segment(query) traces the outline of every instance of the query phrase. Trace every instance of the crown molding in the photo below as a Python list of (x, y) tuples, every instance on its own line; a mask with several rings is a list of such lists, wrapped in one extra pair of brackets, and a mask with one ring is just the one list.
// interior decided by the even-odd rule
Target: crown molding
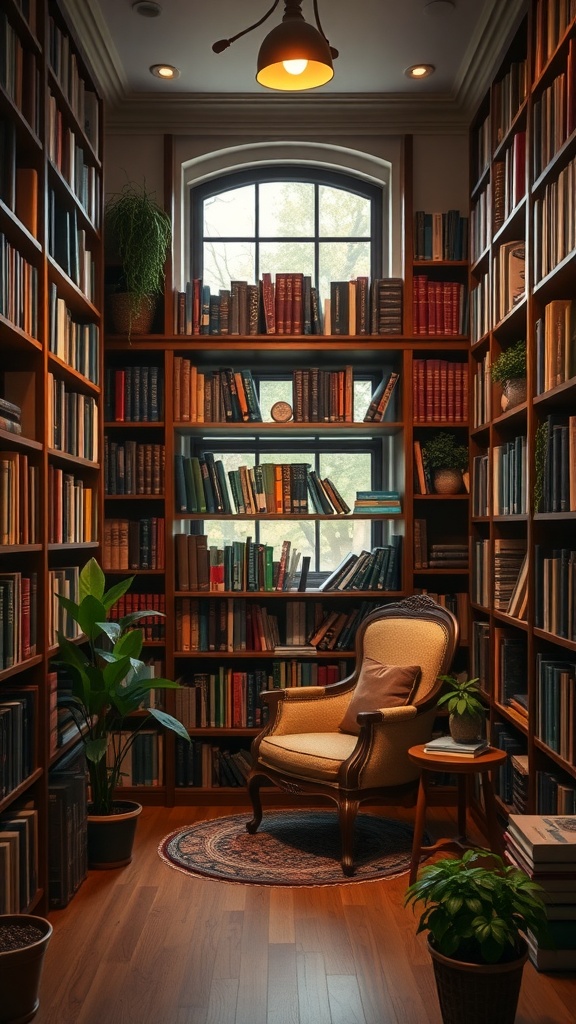
[(272, 96), (268, 94), (175, 94), (168, 98), (153, 92), (131, 93), (113, 41), (98, 7), (81, 0), (62, 0), (63, 7), (74, 30), (83, 43), (83, 47), (105, 101), (106, 131), (111, 134), (180, 134), (199, 133), (207, 135), (264, 133), (274, 138), (291, 134), (303, 136), (354, 135), (450, 133), (460, 133), (468, 128), (471, 119), (488, 87), (522, 13), (526, 8), (526, 0), (492, 0), (475, 32), (462, 62), (452, 94), (430, 94), (416, 98), (412, 95), (375, 93)]

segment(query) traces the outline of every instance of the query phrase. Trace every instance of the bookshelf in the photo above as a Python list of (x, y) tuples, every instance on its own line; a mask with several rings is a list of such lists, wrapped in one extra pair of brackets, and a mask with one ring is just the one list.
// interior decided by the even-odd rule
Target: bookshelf
[[(511, 755), (498, 780), (500, 812), (575, 813), (576, 757), (569, 722), (574, 720), (576, 644), (573, 615), (574, 601), (574, 402), (576, 394), (576, 358), (572, 294), (576, 245), (573, 202), (576, 125), (573, 106), (576, 63), (576, 12), (573, 5), (535, 0), (515, 35), (471, 128), (472, 177), (471, 336), (473, 407), (471, 430), (472, 490), (472, 672), (480, 675), (490, 708), (491, 740)], [(521, 338), (527, 345), (527, 399), (502, 408), (500, 387), (490, 380), (490, 364)], [(523, 249), (524, 281), (517, 276), (513, 263)]]
[[(467, 317), (468, 261), (438, 258), (429, 259), (409, 256), (402, 281), (401, 333), (378, 334), (378, 318), (374, 330), (341, 333), (331, 317), (331, 333), (293, 334), (267, 330), (264, 316), (257, 333), (193, 333), (185, 334), (186, 316), (202, 301), (199, 287), (178, 291), (167, 276), (162, 333), (128, 338), (106, 334), (104, 447), (107, 454), (104, 540), (107, 576), (136, 574), (135, 589), (166, 596), (165, 635), (149, 641), (150, 655), (162, 664), (162, 671), (186, 684), (180, 692), (168, 696), (171, 711), (187, 723), (193, 742), (187, 757), (170, 736), (164, 737), (165, 767), (162, 786), (132, 786), (135, 796), (145, 802), (187, 803), (243, 800), (242, 756), (262, 724), (256, 696), (260, 688), (330, 681), (348, 673), (353, 655), (350, 638), (360, 613), (368, 613), (374, 601), (394, 601), (414, 592), (430, 592), (451, 605), (461, 621), (461, 663), (467, 661), (469, 626), (467, 559), (449, 567), (416, 567), (412, 540), (415, 517), (426, 519), (431, 546), (458, 540), (468, 549), (468, 495), (415, 494), (413, 441), (425, 442), (433, 430), (449, 429), (467, 443), (469, 398)], [(322, 536), (334, 550), (334, 567), (351, 552), (376, 551), (402, 544), (396, 572), (377, 584), (380, 563), (365, 563), (360, 590), (336, 585), (320, 590), (325, 575), (311, 564), (305, 590), (299, 590), (301, 561), (288, 591), (281, 588), (273, 564), (281, 563), (284, 542), (306, 553), (307, 536)], [(263, 465), (311, 464), (321, 478), (329, 477), (352, 512), (338, 514), (337, 506), (317, 507), (308, 484), (290, 494), (298, 504), (273, 505), (278, 494), (265, 489), (256, 512), (237, 500), (228, 471), (240, 470), (257, 481), (255, 463)], [(353, 509), (357, 485), (334, 465), (322, 472), (316, 452), (355, 453), (373, 462), (370, 489), (398, 490), (401, 512)], [(164, 475), (155, 493), (111, 493), (111, 457), (126, 461), (129, 443), (134, 451), (146, 444), (163, 452)], [(162, 563), (152, 569), (130, 560), (125, 542), (133, 522), (151, 516), (158, 520), (157, 538), (164, 532)], [(205, 452), (223, 463), (224, 473), (211, 483), (228, 491), (223, 511), (198, 484)], [(252, 381), (258, 401), (242, 417), (242, 404), (227, 416), (228, 393), (236, 377)], [(153, 374), (158, 383), (155, 409), (134, 409), (135, 382)], [(366, 420), (370, 400), (396, 377), (384, 418)], [(411, 139), (405, 138), (406, 196), (411, 203)], [(270, 409), (279, 401), (293, 407), (289, 421), (275, 422)], [(418, 276), (426, 277), (428, 291), (418, 309), (414, 299)], [(415, 219), (409, 214), (406, 230), (406, 251), (413, 254)], [(233, 322), (233, 289), (224, 297), (226, 328)], [(420, 390), (412, 389), (419, 369)], [(196, 484), (192, 495), (187, 472)], [(251, 324), (249, 314), (237, 323)]]
[(0, 439), (2, 531), (0, 542), (0, 589), (2, 632), (0, 691), (1, 724), (0, 833), (16, 818), (27, 821), (23, 842), (26, 884), (2, 912), (45, 911), (49, 905), (48, 832), (52, 824), (48, 775), (67, 751), (58, 738), (51, 657), (56, 653), (53, 589), (73, 580), (77, 567), (99, 547), (101, 446), (99, 416), (102, 371), (101, 332), (102, 260), (101, 256), (102, 150), (101, 105), (92, 77), (57, 4), (49, 0), (6, 0), (0, 18), (9, 58), (0, 72), (0, 240), (3, 270), (0, 285), (0, 319), (4, 368), (0, 375)]

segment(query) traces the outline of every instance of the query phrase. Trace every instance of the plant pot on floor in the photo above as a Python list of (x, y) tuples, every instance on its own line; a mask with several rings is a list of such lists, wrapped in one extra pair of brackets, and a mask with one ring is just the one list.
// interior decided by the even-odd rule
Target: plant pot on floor
[(435, 950), (428, 938), (428, 948), (432, 959), (443, 1024), (514, 1024), (519, 996), (523, 970), (528, 954), (528, 948), (525, 942), (517, 959), (510, 962), (491, 964), (478, 964), (462, 962), (445, 956)]
[(33, 1018), (39, 1006), (39, 989), (45, 953), (53, 930), (51, 923), (42, 917), (26, 914), (0, 915), (0, 1024), (23, 1024)]
[(143, 809), (139, 803), (131, 801), (115, 801), (113, 814), (99, 816), (88, 813), (87, 828), (88, 867), (94, 869), (112, 869), (122, 867), (131, 862), (134, 841), (138, 817)]

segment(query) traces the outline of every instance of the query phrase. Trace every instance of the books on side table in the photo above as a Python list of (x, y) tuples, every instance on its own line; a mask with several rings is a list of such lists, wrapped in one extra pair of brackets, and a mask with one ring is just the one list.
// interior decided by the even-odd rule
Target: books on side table
[(450, 735), (444, 735), (431, 740), (424, 746), (424, 752), (447, 756), (474, 758), (482, 754), (488, 749), (489, 745), (487, 740), (483, 739), (473, 743), (467, 743), (455, 741)]

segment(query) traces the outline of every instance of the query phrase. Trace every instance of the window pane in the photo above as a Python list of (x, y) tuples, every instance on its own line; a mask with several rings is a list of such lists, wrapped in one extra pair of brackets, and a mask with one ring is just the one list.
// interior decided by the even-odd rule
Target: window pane
[(320, 522), (320, 558), (319, 571), (330, 572), (336, 568), (346, 554), (353, 550), (357, 555), (363, 550), (371, 550), (372, 546), (371, 537), (371, 524), (369, 520), (357, 520), (335, 516), (333, 520)]
[[(260, 383), (260, 404), (263, 420), (268, 422), (272, 421), (270, 411), (274, 403), (280, 401), (284, 401), (292, 406), (293, 395), (292, 392), (292, 379), (288, 380), (262, 380)], [(278, 429), (282, 429), (280, 424)]]
[(255, 236), (255, 186), (250, 185), (224, 192), (204, 200), (203, 225), (203, 233), (206, 238), (250, 236)]
[(371, 382), (367, 380), (359, 380), (355, 378), (353, 392), (353, 420), (356, 422), (362, 422), (368, 409), (371, 400), (373, 388)]
[[(260, 539), (262, 543), (273, 545), (274, 551), (274, 560), (280, 559), (283, 540), (291, 540), (291, 552), (297, 550), (303, 556), (307, 555), (311, 557), (311, 565), (314, 566), (315, 538), (315, 525), (313, 520), (296, 521), (290, 520), (285, 521), (263, 520), (260, 525)], [(302, 556), (299, 562), (299, 569), (301, 568)]]
[(261, 237), (310, 236), (314, 234), (314, 185), (303, 182), (272, 182), (262, 184), (259, 189), (259, 233)]
[(330, 298), (330, 282), (348, 280), (361, 276), (370, 276), (370, 242), (347, 243), (343, 242), (321, 242), (319, 246), (319, 282), (321, 298)]
[(371, 469), (372, 458), (369, 452), (332, 452), (320, 454), (320, 475), (322, 479), (329, 477), (348, 505), (353, 508), (357, 490), (366, 490), (372, 488)]
[(231, 280), (245, 280), (250, 283), (255, 281), (255, 244), (250, 242), (205, 242), (204, 247), (204, 262), (203, 283), (209, 286), (211, 290), (217, 292), (220, 288), (229, 290)]
[(214, 545), (222, 549), (225, 545), (231, 545), (235, 541), (240, 541), (244, 543), (248, 537), (255, 538), (256, 534), (256, 523), (252, 520), (243, 520), (241, 524), (242, 528), (242, 533), (240, 534), (237, 523), (233, 520), (212, 520), (205, 523), (205, 528), (204, 532), (207, 534), (209, 546)]
[(368, 237), (370, 233), (370, 213), (371, 205), (370, 200), (348, 191), (327, 186), (319, 185), (319, 232), (321, 236), (344, 237)]
[(273, 275), (277, 272), (299, 272), (311, 276), (314, 281), (314, 247), (312, 242), (287, 242), (281, 243), (263, 242), (260, 246), (260, 275), (266, 271)]

